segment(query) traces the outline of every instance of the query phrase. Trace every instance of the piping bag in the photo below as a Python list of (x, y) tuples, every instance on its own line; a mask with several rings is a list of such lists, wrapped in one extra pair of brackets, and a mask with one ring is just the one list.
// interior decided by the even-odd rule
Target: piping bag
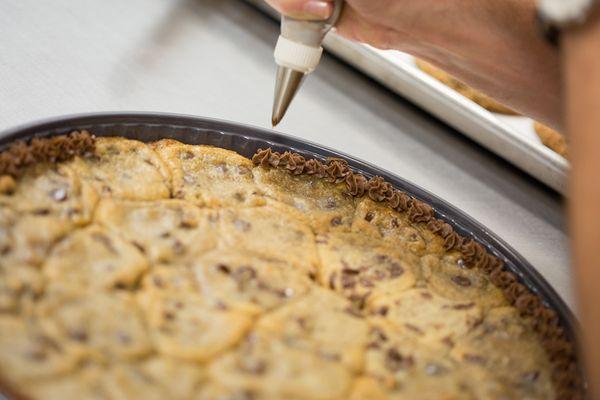
[(282, 16), (281, 23), (281, 32), (274, 53), (275, 60), (278, 66), (272, 114), (272, 124), (274, 128), (281, 121), (305, 78), (309, 74), (316, 68), (320, 61), (323, 50), (322, 43), (326, 35), (339, 19), (343, 8), (344, 0), (334, 0), (334, 9), (332, 15), (326, 20), (303, 20)]

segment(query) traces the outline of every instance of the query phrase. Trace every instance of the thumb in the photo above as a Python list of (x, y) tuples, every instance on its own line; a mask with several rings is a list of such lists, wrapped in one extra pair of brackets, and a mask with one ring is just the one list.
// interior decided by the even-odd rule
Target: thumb
[(325, 19), (329, 18), (333, 11), (333, 0), (266, 0), (267, 3), (279, 12), (284, 15), (299, 19)]

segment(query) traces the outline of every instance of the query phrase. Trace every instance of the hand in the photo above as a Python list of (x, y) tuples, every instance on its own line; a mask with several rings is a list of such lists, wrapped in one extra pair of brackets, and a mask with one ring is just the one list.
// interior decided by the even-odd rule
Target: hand
[[(382, 49), (399, 49), (402, 43), (407, 43), (408, 36), (402, 33), (400, 29), (390, 28), (386, 23), (399, 28), (397, 18), (389, 16), (390, 12), (404, 2), (389, 0), (348, 0), (341, 18), (336, 27), (336, 31), (341, 35), (349, 39), (369, 44)], [(333, 11), (333, 0), (265, 0), (276, 10), (285, 15), (301, 19), (327, 19)]]
[[(346, 0), (344, 11), (336, 27), (338, 33), (348, 39), (365, 43), (377, 48), (400, 50), (432, 63), (507, 106), (557, 129), (561, 129), (562, 105), (560, 95), (560, 68), (558, 52), (541, 39), (535, 21), (536, 0)], [(285, 15), (303, 18), (327, 18), (332, 12), (333, 0), (265, 0), (272, 6)]]

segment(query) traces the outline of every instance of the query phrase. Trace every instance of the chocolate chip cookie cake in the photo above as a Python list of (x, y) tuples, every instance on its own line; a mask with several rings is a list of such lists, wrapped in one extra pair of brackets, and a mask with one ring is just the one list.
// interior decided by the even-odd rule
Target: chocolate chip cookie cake
[(49, 399), (191, 399), (197, 400), (410, 399), (579, 399), (581, 384), (573, 347), (554, 312), (504, 268), (502, 261), (480, 244), (457, 234), (450, 225), (436, 217), (433, 208), (392, 187), (380, 177), (368, 178), (352, 171), (342, 159), (307, 159), (295, 153), (259, 150), (251, 160), (225, 149), (185, 144), (167, 139), (148, 144), (119, 137), (96, 138), (85, 131), (13, 144), (0, 155), (0, 391), (10, 398)]

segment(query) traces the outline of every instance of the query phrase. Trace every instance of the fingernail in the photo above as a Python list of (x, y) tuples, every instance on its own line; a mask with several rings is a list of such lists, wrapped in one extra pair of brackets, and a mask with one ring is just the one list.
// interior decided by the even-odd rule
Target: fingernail
[(320, 19), (326, 19), (330, 17), (332, 10), (332, 3), (325, 1), (309, 1), (304, 4), (303, 9), (305, 13)]

